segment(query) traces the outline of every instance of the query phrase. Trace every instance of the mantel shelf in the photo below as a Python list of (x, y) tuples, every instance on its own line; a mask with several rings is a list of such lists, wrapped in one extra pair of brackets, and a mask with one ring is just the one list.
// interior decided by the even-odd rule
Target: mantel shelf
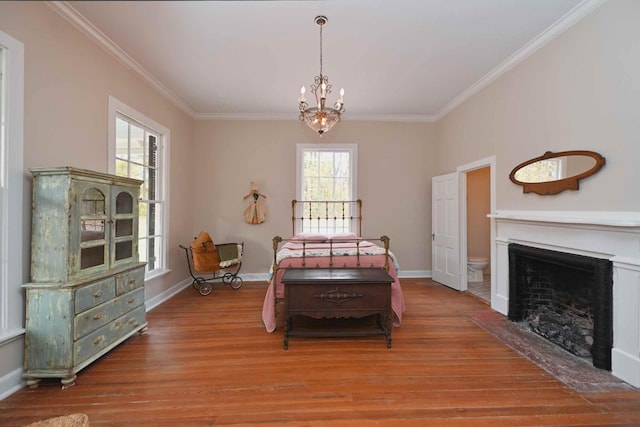
[(499, 210), (494, 213), (486, 216), (498, 220), (508, 220), (528, 222), (539, 222), (582, 225), (588, 225), (612, 227), (640, 228), (640, 212), (622, 211), (544, 211), (532, 210), (528, 211), (514, 210)]

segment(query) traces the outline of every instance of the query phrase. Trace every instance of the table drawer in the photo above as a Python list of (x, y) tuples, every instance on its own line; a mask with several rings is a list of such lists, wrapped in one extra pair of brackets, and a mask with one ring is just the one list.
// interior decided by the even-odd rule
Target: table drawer
[(115, 279), (110, 277), (78, 288), (75, 293), (75, 312), (80, 313), (90, 308), (109, 300), (113, 299), (115, 295)]
[(97, 306), (78, 315), (74, 319), (74, 339), (76, 340), (106, 324), (118, 317), (139, 306), (144, 304), (144, 289), (141, 288), (128, 294), (123, 295), (113, 300)]
[(146, 323), (145, 316), (145, 308), (142, 306), (116, 319), (77, 341), (74, 345), (74, 357), (76, 365), (91, 357), (137, 329)]
[(118, 274), (115, 276), (116, 284), (116, 291), (117, 295), (122, 295), (133, 290), (144, 286), (144, 278), (145, 270), (144, 266), (139, 268)]

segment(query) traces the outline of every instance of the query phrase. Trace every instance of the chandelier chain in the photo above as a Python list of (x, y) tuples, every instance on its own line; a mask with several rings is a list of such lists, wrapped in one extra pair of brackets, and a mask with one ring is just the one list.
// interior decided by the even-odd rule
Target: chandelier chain
[(325, 25), (320, 25), (320, 74), (322, 77), (323, 71), (323, 43), (322, 38), (323, 26)]

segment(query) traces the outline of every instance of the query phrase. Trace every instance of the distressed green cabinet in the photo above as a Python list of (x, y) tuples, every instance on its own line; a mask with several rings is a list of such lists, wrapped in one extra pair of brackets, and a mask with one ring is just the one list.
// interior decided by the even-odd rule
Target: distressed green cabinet
[(146, 328), (144, 296), (144, 280), (145, 264), (138, 261), (138, 198), (142, 181), (70, 167), (33, 168), (31, 268), (31, 282), (24, 285), (26, 296), (25, 376), (28, 385), (35, 386), (43, 378), (61, 378), (63, 386), (72, 385), (79, 371), (132, 335)]

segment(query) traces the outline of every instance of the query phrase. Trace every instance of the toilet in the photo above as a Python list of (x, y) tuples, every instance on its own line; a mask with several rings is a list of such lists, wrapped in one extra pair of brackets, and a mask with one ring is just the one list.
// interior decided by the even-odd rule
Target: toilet
[(488, 265), (488, 258), (484, 257), (474, 256), (468, 256), (467, 263), (467, 282), (483, 282), (483, 272), (484, 268)]

